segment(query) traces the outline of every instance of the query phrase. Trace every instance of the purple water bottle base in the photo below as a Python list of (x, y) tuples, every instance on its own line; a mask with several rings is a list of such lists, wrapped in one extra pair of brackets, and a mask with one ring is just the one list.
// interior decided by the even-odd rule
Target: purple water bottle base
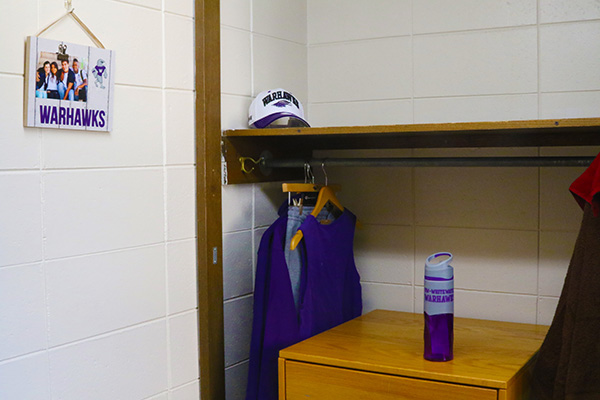
[(424, 335), (424, 358), (430, 361), (449, 361), (453, 359), (453, 314), (442, 314), (429, 316), (427, 313), (424, 313), (425, 324)]

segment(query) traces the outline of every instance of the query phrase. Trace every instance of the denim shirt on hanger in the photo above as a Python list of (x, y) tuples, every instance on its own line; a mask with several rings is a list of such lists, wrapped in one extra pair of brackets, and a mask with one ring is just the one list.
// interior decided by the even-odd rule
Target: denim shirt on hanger
[[(285, 252), (285, 258), (290, 277), (295, 306), (297, 311), (299, 310), (300, 294), (301, 260), (300, 247), (296, 247), (295, 251), (290, 249), (291, 240), (308, 215), (310, 215), (315, 206), (304, 206), (300, 207), (294, 206), (289, 206), (288, 211), (288, 217), (286, 233)], [(316, 218), (319, 221), (330, 219), (334, 219), (333, 215), (324, 207)]]

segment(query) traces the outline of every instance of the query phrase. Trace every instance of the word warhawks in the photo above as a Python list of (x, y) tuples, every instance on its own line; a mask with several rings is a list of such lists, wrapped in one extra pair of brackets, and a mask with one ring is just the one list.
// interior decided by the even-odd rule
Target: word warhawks
[(294, 104), (298, 108), (300, 108), (298, 100), (294, 96), (288, 92), (284, 91), (275, 91), (266, 95), (262, 100), (263, 106), (266, 106), (271, 103), (278, 100), (286, 100)]

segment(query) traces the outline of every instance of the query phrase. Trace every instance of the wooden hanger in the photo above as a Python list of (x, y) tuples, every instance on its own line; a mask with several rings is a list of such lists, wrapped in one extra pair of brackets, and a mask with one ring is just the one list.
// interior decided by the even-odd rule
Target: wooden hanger
[[(312, 183), (282, 183), (282, 191), (287, 193), (289, 192), (300, 193), (315, 192), (319, 192), (323, 186)], [(329, 185), (328, 187), (335, 192), (341, 191), (341, 185), (336, 184), (334, 185)]]
[[(304, 193), (317, 193), (321, 187), (313, 183), (282, 183), (282, 191), (288, 194), (288, 206), (299, 204), (300, 208), (300, 214), (302, 211), (302, 206), (304, 198)], [(292, 193), (302, 194), (298, 204), (295, 199), (292, 204)]]
[(334, 189), (330, 186), (324, 186), (319, 190), (319, 194), (317, 200), (317, 201), (311, 214), (313, 216), (316, 218), (328, 202), (330, 202), (337, 207), (341, 211), (345, 210), (335, 195)]
[[(319, 193), (316, 204), (311, 214), (312, 216), (316, 218), (325, 205), (330, 202), (337, 207), (341, 211), (345, 210), (335, 195), (333, 188), (330, 186), (324, 186), (320, 188)], [(298, 230), (291, 240), (290, 249), (294, 250), (302, 239), (303, 238), (303, 234), (301, 230)]]

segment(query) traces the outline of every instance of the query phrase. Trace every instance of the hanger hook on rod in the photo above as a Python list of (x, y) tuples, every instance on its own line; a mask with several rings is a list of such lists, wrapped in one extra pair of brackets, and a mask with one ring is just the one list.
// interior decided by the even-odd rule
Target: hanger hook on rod
[(304, 163), (304, 183), (309, 183), (314, 184), (315, 180), (315, 178), (310, 164), (307, 160)]
[(72, 0), (64, 0), (64, 6), (68, 13), (69, 13), (73, 11)]
[(321, 165), (324, 176), (325, 182), (325, 186), (328, 186), (328, 176), (326, 171), (325, 164), (326, 158), (322, 160)]

